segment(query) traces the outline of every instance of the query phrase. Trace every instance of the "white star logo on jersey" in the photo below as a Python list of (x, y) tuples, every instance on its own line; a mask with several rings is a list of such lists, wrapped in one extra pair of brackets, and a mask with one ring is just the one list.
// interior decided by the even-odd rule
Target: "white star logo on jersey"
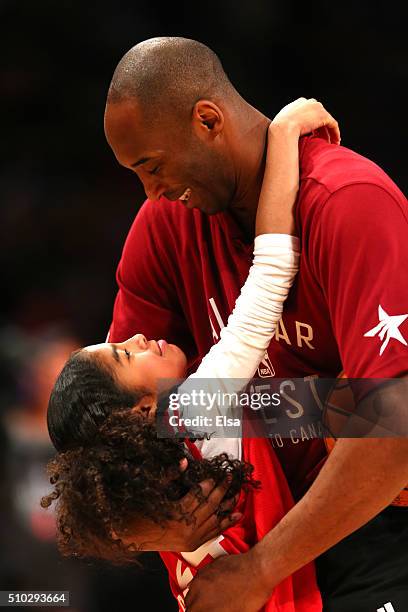
[(378, 310), (379, 324), (364, 334), (365, 337), (372, 337), (378, 335), (380, 340), (384, 340), (380, 349), (380, 356), (382, 355), (391, 339), (396, 339), (404, 345), (407, 346), (407, 342), (404, 338), (399, 330), (399, 328), (403, 322), (408, 318), (408, 314), (400, 315), (388, 315), (383, 308), (379, 304)]

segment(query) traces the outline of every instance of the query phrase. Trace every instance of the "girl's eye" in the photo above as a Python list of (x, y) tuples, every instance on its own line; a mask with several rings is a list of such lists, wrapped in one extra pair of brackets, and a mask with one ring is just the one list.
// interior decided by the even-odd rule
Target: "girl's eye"
[(160, 170), (160, 166), (157, 166), (151, 170), (149, 170), (149, 174), (154, 175), (158, 174), (158, 173)]
[(124, 351), (128, 359), (129, 361), (130, 359), (130, 352), (126, 349), (124, 349)]

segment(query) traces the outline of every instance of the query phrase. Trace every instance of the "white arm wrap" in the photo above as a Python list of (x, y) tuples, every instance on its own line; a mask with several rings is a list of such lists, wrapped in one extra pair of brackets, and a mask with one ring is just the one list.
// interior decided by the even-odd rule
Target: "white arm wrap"
[(219, 342), (211, 348), (192, 377), (197, 378), (237, 378), (251, 380), (268, 347), (282, 313), (283, 305), (298, 269), (299, 261), (299, 241), (297, 237), (281, 234), (265, 234), (257, 237), (255, 241), (253, 265), (251, 266), (247, 280), (241, 291), (227, 325), (222, 329)]
[[(181, 413), (184, 419), (207, 414), (213, 418), (217, 415), (241, 416), (241, 408), (217, 403), (214, 398), (222, 394), (239, 393), (253, 377), (271, 340), (282, 313), (284, 302), (298, 270), (299, 260), (299, 240), (292, 236), (280, 234), (265, 234), (255, 238), (254, 259), (247, 280), (241, 291), (227, 325), (222, 329), (219, 342), (211, 348), (196, 372), (189, 377), (178, 389), (179, 394), (191, 394), (193, 389), (203, 389), (210, 398), (198, 407), (190, 404), (182, 408)], [(236, 429), (234, 438), (227, 438), (232, 432), (229, 428), (223, 436), (223, 427), (215, 427), (213, 424), (207, 427), (197, 427), (197, 432), (212, 434), (216, 428), (218, 438), (197, 442), (197, 446), (201, 448), (204, 456), (210, 456), (217, 452), (227, 452), (234, 457), (241, 458), (241, 426)]]

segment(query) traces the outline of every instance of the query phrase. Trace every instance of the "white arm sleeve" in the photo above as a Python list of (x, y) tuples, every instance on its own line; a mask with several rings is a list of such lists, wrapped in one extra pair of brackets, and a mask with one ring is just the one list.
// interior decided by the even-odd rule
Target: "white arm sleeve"
[(246, 281), (236, 302), (235, 307), (228, 320), (227, 326), (222, 329), (219, 342), (211, 348), (209, 352), (203, 359), (198, 369), (190, 378), (230, 378), (251, 379), (260, 363), (271, 340), (282, 313), (284, 302), (298, 270), (299, 260), (299, 239), (293, 236), (282, 234), (263, 234), (255, 238), (253, 263)]
[[(234, 416), (234, 409), (228, 409), (213, 399), (221, 394), (239, 393), (253, 377), (271, 340), (283, 310), (283, 305), (298, 269), (299, 261), (299, 241), (297, 237), (281, 234), (265, 234), (258, 236), (255, 240), (253, 263), (226, 327), (222, 329), (219, 342), (210, 349), (196, 372), (189, 377), (178, 389), (178, 394), (191, 394), (192, 390), (200, 388), (211, 398), (205, 404), (184, 406), (180, 414), (185, 418), (192, 418), (198, 414), (205, 415), (207, 409), (213, 420), (208, 427), (197, 427), (197, 432), (212, 435), (216, 429), (216, 436), (221, 437), (223, 427), (214, 427), (215, 416), (222, 415)], [(240, 457), (240, 427), (236, 431), (237, 440), (223, 441), (225, 451), (230, 444), (230, 454)], [(220, 449), (220, 440), (208, 440), (204, 445), (216, 448)]]

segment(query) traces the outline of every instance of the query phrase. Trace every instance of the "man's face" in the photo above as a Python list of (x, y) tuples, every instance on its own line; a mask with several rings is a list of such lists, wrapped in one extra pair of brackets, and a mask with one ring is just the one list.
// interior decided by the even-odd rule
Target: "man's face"
[(131, 101), (107, 104), (105, 116), (105, 131), (107, 139), (119, 163), (135, 172), (142, 182), (147, 196), (150, 200), (157, 200), (162, 196), (174, 201), (181, 199), (186, 208), (197, 208), (209, 215), (225, 210), (233, 197), (235, 186), (234, 174), (223, 137), (211, 138), (204, 130), (194, 129), (193, 120), (183, 125), (172, 116), (157, 119), (149, 124), (144, 120), (141, 112), (135, 103)]

